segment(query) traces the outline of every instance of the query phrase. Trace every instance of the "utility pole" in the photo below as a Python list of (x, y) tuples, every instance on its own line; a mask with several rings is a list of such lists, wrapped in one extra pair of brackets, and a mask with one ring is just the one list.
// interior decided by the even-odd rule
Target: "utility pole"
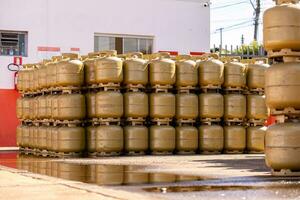
[(259, 20), (260, 19), (261, 7), (261, 0), (256, 0), (256, 1), (255, 5), (252, 1), (253, 0), (249, 0), (251, 4), (253, 9), (254, 9), (254, 40), (257, 41), (258, 37)]
[(242, 33), (241, 40), (241, 45), (244, 45), (244, 35)]
[(220, 31), (220, 49), (219, 50), (221, 55), (221, 51), (223, 46), (223, 32), (224, 28), (220, 28), (215, 31)]

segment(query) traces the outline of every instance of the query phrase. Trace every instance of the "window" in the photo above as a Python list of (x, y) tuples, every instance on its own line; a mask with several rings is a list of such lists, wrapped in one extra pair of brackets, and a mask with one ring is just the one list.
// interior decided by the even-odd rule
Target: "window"
[(28, 34), (27, 32), (11, 31), (4, 31), (0, 30), (0, 55), (5, 56), (27, 56), (27, 52)]
[(131, 52), (141, 52), (145, 54), (150, 54), (152, 53), (153, 45), (153, 37), (151, 36), (140, 36), (120, 35), (111, 35), (99, 34), (95, 34), (94, 39), (94, 49), (95, 51), (108, 50), (117, 50), (118, 54), (121, 54)]

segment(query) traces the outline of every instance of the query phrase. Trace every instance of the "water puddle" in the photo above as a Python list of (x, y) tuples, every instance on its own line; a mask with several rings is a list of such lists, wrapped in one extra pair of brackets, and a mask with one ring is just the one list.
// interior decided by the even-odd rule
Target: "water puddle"
[(129, 185), (152, 184), (163, 183), (190, 182), (194, 181), (203, 180), (203, 177), (191, 176), (187, 176), (164, 173), (151, 173), (144, 171), (147, 166), (125, 165), (114, 165), (92, 164), (84, 164), (72, 163), (60, 161), (52, 161), (47, 158), (42, 158), (29, 155), (24, 155), (20, 154), (22, 155), (18, 155), (16, 167), (17, 169), (24, 170), (34, 173), (60, 178), (68, 180), (76, 181), (93, 184), (102, 185), (114, 186)]

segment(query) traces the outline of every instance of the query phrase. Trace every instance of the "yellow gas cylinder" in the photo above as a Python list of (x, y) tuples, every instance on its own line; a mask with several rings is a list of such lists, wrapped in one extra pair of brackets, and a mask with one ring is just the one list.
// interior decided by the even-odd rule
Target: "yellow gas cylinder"
[(23, 119), (23, 98), (21, 97), (19, 97), (16, 102), (16, 114), (18, 119)]
[(57, 115), (54, 115), (54, 119), (61, 120), (80, 120), (85, 118), (86, 114), (85, 96), (81, 94), (61, 94), (63, 95), (58, 95), (57, 99), (58, 103), (57, 111)]
[(198, 72), (196, 64), (196, 62), (191, 60), (181, 60), (176, 62), (176, 86), (179, 87), (177, 88), (190, 86), (195, 87), (198, 83)]
[(55, 86), (58, 87), (80, 87), (84, 82), (84, 67), (82, 61), (79, 60), (79, 56), (78, 54), (70, 53), (62, 53), (63, 59), (56, 64), (56, 81)]
[(265, 86), (265, 73), (266, 69), (270, 66), (267, 64), (249, 64), (247, 68), (247, 85), (250, 90), (257, 89), (263, 89)]
[(172, 183), (176, 181), (176, 175), (171, 174), (157, 173), (150, 173), (149, 178), (149, 182), (152, 183)]
[(22, 115), (23, 119), (30, 119), (31, 114), (30, 103), (31, 105), (30, 101), (31, 103), (31, 98), (25, 97), (24, 97), (22, 101)]
[(215, 86), (220, 87), (224, 82), (224, 64), (220, 61), (216, 59), (211, 58), (205, 61), (201, 61), (197, 63), (198, 67), (199, 77), (199, 83), (200, 87), (204, 87)]
[(30, 103), (31, 109), (31, 119), (35, 120), (38, 119), (38, 97), (35, 97), (31, 99), (31, 105)]
[(224, 102), (223, 95), (222, 95), (218, 93), (203, 93), (199, 95), (199, 115), (201, 119), (212, 118), (222, 118), (224, 114)]
[(17, 82), (17, 90), (21, 93), (23, 93), (24, 89), (24, 71), (25, 70), (21, 69), (18, 71)]
[(47, 114), (47, 96), (40, 96), (37, 98), (38, 104), (38, 118), (41, 119), (46, 119), (50, 117)]
[(198, 96), (194, 94), (177, 94), (176, 97), (176, 119), (179, 120), (184, 120), (191, 119), (193, 120), (197, 118), (199, 109), (198, 106)]
[(122, 151), (124, 147), (123, 129), (122, 127), (113, 125), (114, 126), (101, 126), (97, 127), (96, 134), (96, 151), (104, 155), (119, 155)]
[(245, 127), (241, 126), (225, 126), (224, 129), (224, 148), (225, 152), (229, 154), (232, 153), (243, 153), (246, 147), (246, 131)]
[(146, 86), (148, 82), (148, 62), (145, 60), (140, 58), (134, 57), (133, 57), (125, 60), (123, 64), (124, 76), (123, 84), (124, 84), (128, 86), (133, 85), (137, 85)]
[(57, 130), (57, 140), (54, 142), (58, 143), (56, 145), (56, 151), (59, 152), (66, 152), (64, 153), (73, 152), (82, 152), (85, 148), (85, 129), (82, 127), (59, 127)]
[(264, 152), (264, 145), (265, 139), (266, 127), (258, 126), (254, 127), (248, 127), (247, 130), (247, 149), (249, 152), (250, 153), (259, 153)]
[(47, 72), (46, 63), (48, 62), (42, 62), (44, 63), (40, 63), (38, 73), (38, 81), (39, 89), (43, 90), (44, 89), (47, 87)]
[(176, 145), (176, 133), (175, 128), (174, 128), (171, 126), (151, 126), (150, 129), (150, 149), (153, 155), (154, 154), (172, 154), (175, 149)]
[(268, 9), (264, 12), (263, 21), (264, 48), (268, 51), (279, 51), (283, 49), (289, 49), (293, 51), (300, 51), (300, 30), (299, 26), (300, 14), (300, 7), (297, 3), (300, 1), (296, 0), (278, 0), (276, 6)]
[(37, 139), (38, 145), (40, 150), (46, 150), (47, 148), (47, 131), (48, 127), (42, 126), (41, 126), (37, 128), (38, 136), (37, 134)]
[(30, 147), (30, 127), (28, 126), (23, 126), (22, 129), (22, 143), (24, 147)]
[[(51, 127), (51, 135), (50, 133), (51, 137), (51, 145), (50, 149), (47, 149), (55, 152), (58, 152), (58, 127)], [(48, 147), (48, 144), (47, 145)]]
[(204, 154), (217, 154), (221, 153), (224, 147), (224, 134), (223, 127), (218, 125), (201, 125), (199, 128), (199, 148), (201, 153)]
[(86, 93), (86, 107), (87, 117), (91, 119), (94, 118), (96, 118), (96, 93), (94, 93), (88, 92), (90, 93)]
[(96, 135), (97, 127), (92, 126), (88, 126), (90, 127), (87, 127), (86, 132), (87, 142), (86, 144), (88, 152), (92, 153), (96, 152)]
[(151, 93), (150, 96), (150, 117), (153, 118), (173, 118), (175, 115), (176, 108), (175, 107), (175, 102), (176, 100), (175, 95), (174, 95), (170, 93)]
[(266, 105), (265, 98), (264, 96), (256, 95), (248, 95), (247, 98), (247, 118), (249, 119), (266, 120), (268, 116), (267, 106)]
[(28, 90), (29, 88), (28, 92), (33, 92), (35, 91), (34, 86), (34, 77), (35, 65), (34, 64), (30, 65), (31, 69), (29, 71), (29, 85), (28, 85), (29, 87)]
[(238, 94), (227, 94), (225, 95), (224, 96), (224, 118), (225, 120), (232, 119), (244, 119), (246, 115), (246, 109), (247, 111), (246, 102), (246, 98), (244, 95)]
[(182, 126), (180, 127), (176, 127), (176, 146), (177, 154), (195, 154), (198, 148), (198, 129), (192, 126)]
[(299, 173), (300, 167), (300, 162), (299, 158), (300, 148), (300, 136), (299, 132), (300, 128), (300, 123), (284, 123), (282, 124), (277, 124), (272, 126), (267, 129), (265, 140), (265, 155), (266, 163), (275, 173), (278, 172), (280, 173), (277, 175), (288, 175), (286, 176), (292, 175), (294, 171)]
[(23, 88), (22, 92), (25, 93), (29, 92), (30, 90), (30, 81), (31, 71), (32, 73), (31, 65), (29, 64), (25, 65), (24, 66), (23, 64), (24, 68), (22, 71), (22, 88)]
[(148, 96), (146, 93), (140, 92), (126, 92), (128, 93), (124, 93), (124, 116), (127, 118), (145, 118), (147, 117), (149, 113), (149, 109)]
[(83, 182), (85, 182), (86, 178), (86, 165), (76, 164), (72, 163), (58, 162), (57, 169), (57, 177), (60, 178), (68, 180)]
[(125, 127), (124, 128), (124, 149), (126, 153), (131, 154), (145, 154), (148, 149), (149, 145), (148, 144), (149, 139), (148, 132), (148, 128), (144, 126), (127, 126)]
[(96, 183), (96, 165), (94, 164), (89, 164), (91, 165), (87, 165), (86, 170), (86, 183)]
[(53, 128), (56, 129), (56, 127), (47, 127), (46, 132), (46, 148), (48, 151), (52, 151), (52, 130)]
[(39, 64), (35, 64), (33, 71), (33, 91), (37, 91), (41, 89), (41, 88), (38, 81), (39, 79), (39, 68), (40, 68)]
[(286, 63), (281, 63), (275, 64), (271, 67), (266, 70), (265, 85), (266, 102), (267, 106), (271, 109), (281, 110), (285, 109), (300, 110), (300, 92), (296, 92), (300, 90), (300, 62), (288, 62)]
[(166, 58), (159, 58), (161, 59), (157, 59), (150, 61), (149, 72), (150, 82), (151, 86), (160, 85), (171, 85), (175, 84), (176, 78), (176, 66), (174, 61), (170, 59)]
[(122, 185), (124, 178), (124, 167), (120, 165), (96, 165), (96, 184), (99, 185)]
[(47, 102), (46, 107), (46, 119), (51, 119), (53, 115), (52, 114), (53, 109), (52, 104), (52, 100), (57, 96), (53, 95), (47, 95), (46, 98), (46, 104)]
[(224, 80), (223, 87), (228, 88), (244, 88), (246, 85), (246, 67), (244, 64), (237, 62), (229, 62), (224, 65)]
[(124, 169), (124, 179), (123, 184), (128, 185), (146, 184), (149, 182), (149, 174), (142, 171), (140, 170), (142, 170), (140, 166), (125, 166)]
[(40, 127), (34, 126), (33, 127), (33, 146), (32, 144), (33, 148), (40, 149), (41, 146), (39, 145), (41, 145), (38, 140), (39, 138), (39, 132), (38, 128)]
[(24, 146), (23, 137), (23, 132), (24, 126), (20, 125), (18, 125), (16, 129), (16, 143), (18, 147), (26, 147)]
[(97, 83), (96, 80), (96, 76), (95, 78), (96, 71), (95, 60), (99, 57), (99, 53), (95, 52), (93, 52), (88, 54), (88, 58), (84, 60), (84, 66), (85, 84), (88, 85), (93, 85)]
[(105, 92), (98, 92), (96, 95), (96, 116), (99, 118), (119, 118), (123, 116), (123, 96), (121, 93), (112, 91), (109, 91)]
[(98, 58), (95, 61), (96, 71), (95, 76), (96, 74), (96, 82), (99, 83), (121, 83), (123, 80), (123, 71), (122, 67), (123, 63), (122, 59), (111, 55), (107, 54), (107, 56)]

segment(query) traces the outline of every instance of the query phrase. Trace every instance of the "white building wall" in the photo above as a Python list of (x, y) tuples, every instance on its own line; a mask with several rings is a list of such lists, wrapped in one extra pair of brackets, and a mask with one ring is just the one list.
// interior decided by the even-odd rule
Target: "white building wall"
[[(79, 48), (82, 55), (94, 50), (94, 33), (125, 34), (154, 36), (154, 51), (163, 50), (177, 51), (181, 53), (188, 53), (192, 51), (202, 52), (209, 51), (210, 35), (210, 26), (209, 22), (210, 12), (209, 7), (205, 7), (204, 3), (210, 0), (0, 0), (0, 30), (24, 31), (28, 31), (28, 57), (23, 58), (23, 63), (38, 62), (41, 56), (36, 48), (40, 46), (60, 47), (62, 52), (69, 52), (71, 47), (75, 47)], [(13, 73), (8, 71), (6, 67), (8, 63), (12, 63), (13, 57), (0, 56), (0, 89), (10, 89), (14, 87), (13, 80)]]

